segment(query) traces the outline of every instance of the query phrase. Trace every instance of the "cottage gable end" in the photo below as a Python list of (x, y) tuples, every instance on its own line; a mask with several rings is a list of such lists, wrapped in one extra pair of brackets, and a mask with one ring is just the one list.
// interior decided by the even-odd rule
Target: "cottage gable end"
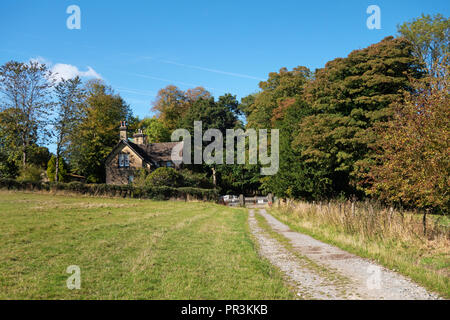
[(105, 164), (106, 168), (106, 184), (128, 184), (133, 181), (136, 170), (144, 168), (150, 169), (150, 164), (147, 163), (138, 152), (135, 151), (130, 145), (123, 141), (121, 141), (113, 150), (108, 156)]
[(139, 169), (146, 169), (149, 171), (159, 167), (170, 167), (179, 168), (180, 165), (175, 163), (172, 159), (172, 154), (173, 150), (178, 150), (180, 159), (182, 155), (183, 142), (148, 143), (147, 136), (140, 131), (128, 140), (126, 132), (126, 123), (121, 121), (120, 132), (120, 140), (107, 157), (105, 161), (106, 179), (106, 184), (128, 184), (133, 182), (134, 176)]

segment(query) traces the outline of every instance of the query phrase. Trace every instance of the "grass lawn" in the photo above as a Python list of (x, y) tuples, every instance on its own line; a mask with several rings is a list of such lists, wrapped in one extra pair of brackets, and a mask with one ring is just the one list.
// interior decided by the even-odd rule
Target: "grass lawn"
[[(293, 295), (285, 285), (279, 272), (258, 256), (248, 229), (246, 210), (226, 207), (208, 203), (162, 202), (146, 200), (86, 197), (0, 191), (0, 299), (291, 299)], [(70, 275), (65, 270), (70, 265), (78, 265), (81, 270), (81, 290), (69, 290), (65, 283)]]

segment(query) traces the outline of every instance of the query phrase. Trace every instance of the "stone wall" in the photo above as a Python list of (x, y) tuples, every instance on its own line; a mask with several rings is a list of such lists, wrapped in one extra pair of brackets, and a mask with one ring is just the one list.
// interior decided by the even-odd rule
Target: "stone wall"
[[(149, 168), (149, 165), (145, 162), (137, 155), (127, 146), (122, 147), (117, 150), (109, 157), (106, 163), (106, 183), (111, 184), (120, 185), (129, 183), (129, 177), (134, 176), (137, 169), (140, 169), (145, 167)], [(129, 167), (119, 167), (119, 154), (129, 154)]]

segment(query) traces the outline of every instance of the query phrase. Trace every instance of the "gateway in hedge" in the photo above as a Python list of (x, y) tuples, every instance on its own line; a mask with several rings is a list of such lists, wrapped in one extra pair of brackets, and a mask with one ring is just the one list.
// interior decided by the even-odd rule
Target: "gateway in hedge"
[[(108, 156), (105, 163), (106, 171), (106, 183), (119, 185), (132, 183), (137, 170), (144, 168), (150, 171), (152, 171), (159, 167), (170, 167), (179, 168), (171, 159), (172, 150), (175, 146), (177, 150), (182, 150), (182, 142), (148, 143), (147, 136), (140, 131), (134, 134), (132, 139), (127, 137), (127, 128), (126, 123), (122, 120), (120, 128), (120, 140)], [(182, 151), (180, 151), (180, 157), (182, 157)]]

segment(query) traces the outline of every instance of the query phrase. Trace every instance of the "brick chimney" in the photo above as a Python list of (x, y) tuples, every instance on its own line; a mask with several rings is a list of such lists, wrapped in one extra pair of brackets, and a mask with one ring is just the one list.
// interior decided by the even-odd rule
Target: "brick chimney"
[(125, 121), (121, 121), (120, 126), (120, 140), (127, 140), (127, 128), (126, 123)]
[(144, 134), (143, 133), (141, 129), (138, 129), (138, 132), (133, 135), (134, 143), (137, 144), (147, 144), (147, 136)]

